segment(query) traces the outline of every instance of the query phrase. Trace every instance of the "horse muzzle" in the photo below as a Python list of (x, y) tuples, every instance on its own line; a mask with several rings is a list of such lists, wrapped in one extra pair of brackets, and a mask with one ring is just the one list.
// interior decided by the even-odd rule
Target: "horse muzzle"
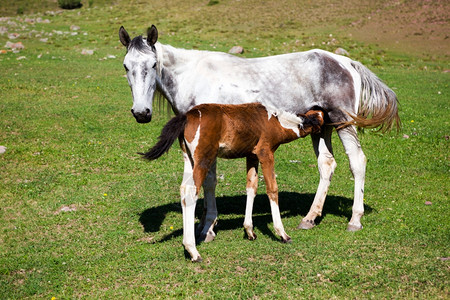
[(152, 114), (150, 110), (148, 108), (143, 111), (139, 112), (137, 112), (132, 109), (131, 112), (135, 118), (138, 123), (148, 123), (150, 122), (152, 118)]

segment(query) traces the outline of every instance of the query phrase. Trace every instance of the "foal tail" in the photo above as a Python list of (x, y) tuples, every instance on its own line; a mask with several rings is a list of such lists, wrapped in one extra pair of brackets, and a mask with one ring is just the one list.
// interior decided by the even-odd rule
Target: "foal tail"
[(187, 119), (185, 114), (179, 114), (171, 119), (163, 128), (161, 134), (158, 138), (158, 142), (148, 152), (144, 153), (140, 153), (145, 159), (154, 160), (162, 156), (166, 152), (168, 152), (171, 147), (176, 139), (183, 135), (186, 123), (187, 123)]
[(350, 125), (354, 125), (365, 128), (375, 128), (379, 127), (380, 131), (385, 132), (390, 130), (394, 127), (400, 130), (401, 122), (398, 113), (398, 101), (395, 93), (372, 72), (367, 67), (356, 61), (352, 61), (352, 65), (356, 71), (361, 75), (361, 94), (359, 108), (356, 116), (350, 115), (354, 121), (345, 122), (340, 128)]

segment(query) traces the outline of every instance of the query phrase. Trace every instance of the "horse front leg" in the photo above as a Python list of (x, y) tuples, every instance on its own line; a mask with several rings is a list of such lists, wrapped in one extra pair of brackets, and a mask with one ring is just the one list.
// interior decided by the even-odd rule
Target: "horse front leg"
[(367, 160), (361, 148), (357, 133), (354, 127), (347, 127), (338, 131), (339, 136), (345, 149), (345, 151), (349, 159), (350, 168), (354, 178), (355, 187), (354, 188), (354, 201), (352, 209), (352, 217), (347, 228), (348, 231), (357, 231), (362, 229), (363, 227), (360, 220), (364, 213), (364, 189), (366, 166)]
[(314, 134), (311, 135), (314, 149), (317, 157), (318, 166), (320, 177), (319, 185), (312, 205), (307, 215), (302, 220), (298, 228), (305, 229), (312, 229), (315, 225), (315, 220), (317, 216), (321, 216), (324, 204), (332, 176), (337, 165), (333, 155), (331, 140), (331, 136), (333, 128), (330, 126), (324, 126), (320, 135)]
[(202, 217), (199, 224), (197, 228), (197, 235), (200, 240), (207, 242), (213, 241), (216, 235), (214, 231), (214, 226), (216, 225), (218, 213), (217, 208), (215, 194), (215, 189), (217, 184), (216, 169), (216, 160), (210, 168), (206, 176), (205, 180), (203, 184), (204, 196), (204, 205)]
[(198, 190), (195, 184), (193, 171), (192, 164), (187, 153), (183, 153), (184, 163), (184, 170), (182, 183), (180, 187), (180, 191), (181, 203), (183, 218), (183, 244), (186, 250), (190, 254), (192, 262), (198, 262), (203, 261), (199, 253), (196, 248), (195, 231), (194, 233), (195, 223), (195, 208), (198, 197)]
[(275, 176), (274, 167), (274, 159), (273, 154), (270, 150), (266, 149), (265, 151), (260, 151), (264, 154), (258, 156), (260, 161), (266, 185), (266, 189), (270, 204), (273, 221), (274, 229), (277, 234), (282, 238), (282, 242), (287, 243), (291, 243), (291, 237), (287, 235), (284, 229), (281, 218), (278, 201), (278, 188)]
[(246, 161), (247, 169), (247, 182), (246, 189), (247, 197), (245, 213), (245, 217), (243, 225), (249, 240), (255, 240), (257, 236), (254, 232), (253, 228), (252, 215), (254, 200), (257, 191), (258, 181), (258, 166), (259, 162), (257, 157), (247, 157)]

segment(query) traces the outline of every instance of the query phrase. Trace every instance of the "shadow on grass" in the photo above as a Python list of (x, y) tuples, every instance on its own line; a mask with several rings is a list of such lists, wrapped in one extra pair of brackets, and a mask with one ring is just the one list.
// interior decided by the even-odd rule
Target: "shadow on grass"
[[(216, 197), (219, 216), (218, 224), (215, 227), (215, 231), (228, 230), (243, 229), (243, 223), (245, 211), (246, 199), (245, 195), (237, 196)], [(280, 206), (280, 210), (282, 219), (289, 217), (298, 217), (298, 224), (308, 212), (312, 204), (314, 198), (314, 194), (303, 194), (292, 192), (279, 192)], [(168, 212), (179, 212), (181, 217), (181, 204), (177, 202), (163, 205), (147, 209), (140, 214), (139, 222), (143, 225), (145, 232), (158, 232)], [(253, 209), (253, 221), (254, 227), (259, 229), (264, 235), (268, 236), (274, 240), (280, 240), (267, 225), (272, 222), (269, 200), (265, 194), (261, 194), (256, 196)], [(318, 226), (322, 219), (328, 214), (344, 217), (350, 220), (352, 212), (353, 199), (338, 196), (328, 195), (323, 210), (322, 217), (318, 217), (315, 221)], [(183, 231), (180, 229), (174, 231), (160, 239), (159, 242), (163, 242), (182, 235)], [(196, 213), (197, 218), (201, 218), (203, 207), (203, 198), (197, 202)], [(365, 214), (371, 213), (372, 208), (364, 204)], [(239, 215), (239, 217), (231, 218), (225, 218), (226, 215)]]

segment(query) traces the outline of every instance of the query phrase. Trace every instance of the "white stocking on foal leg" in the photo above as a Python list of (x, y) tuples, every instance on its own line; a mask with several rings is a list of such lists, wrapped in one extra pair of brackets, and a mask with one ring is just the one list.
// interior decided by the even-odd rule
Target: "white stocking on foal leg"
[(354, 127), (346, 127), (346, 128), (339, 130), (338, 133), (349, 159), (350, 168), (353, 175), (355, 184), (354, 195), (354, 201), (352, 211), (352, 217), (347, 228), (348, 231), (357, 231), (362, 229), (363, 227), (360, 220), (364, 213), (364, 205), (363, 201), (364, 197), (364, 189), (366, 165), (366, 158), (362, 150)]
[(194, 183), (192, 166), (189, 158), (187, 154), (183, 152), (184, 162), (184, 169), (183, 180), (180, 189), (181, 202), (183, 218), (183, 244), (186, 250), (190, 255), (192, 261), (197, 262), (203, 261), (199, 253), (196, 248), (195, 231), (194, 233), (195, 225), (195, 208), (198, 196), (196, 187)]
[(312, 205), (309, 212), (302, 220), (298, 228), (305, 229), (312, 229), (315, 225), (315, 220), (317, 216), (321, 216), (325, 200), (331, 180), (332, 176), (337, 165), (333, 155), (331, 141), (332, 127), (328, 126), (324, 126), (321, 135), (311, 135), (315, 152), (318, 160), (318, 166), (320, 177), (319, 185)]
[(253, 209), (254, 197), (255, 199), (258, 183), (258, 176), (257, 171), (259, 162), (257, 158), (247, 158), (247, 185), (246, 189), (247, 195), (247, 201), (246, 206), (244, 223), (243, 225), (246, 232), (249, 240), (255, 240), (257, 236), (256, 235), (253, 230), (252, 213)]

